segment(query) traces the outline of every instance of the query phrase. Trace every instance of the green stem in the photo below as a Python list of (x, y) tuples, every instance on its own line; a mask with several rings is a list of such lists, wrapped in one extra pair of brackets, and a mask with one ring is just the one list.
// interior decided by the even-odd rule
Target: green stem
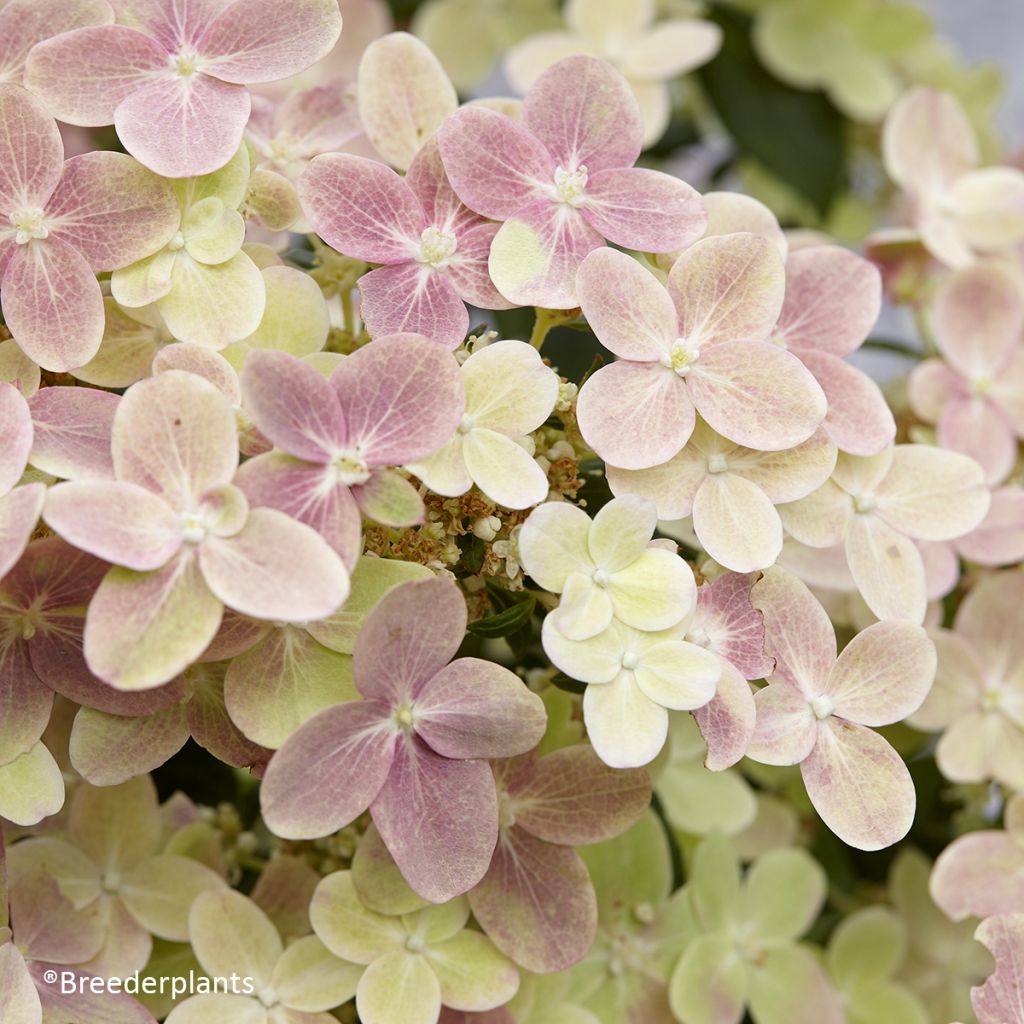
[(355, 337), (354, 326), (354, 321), (351, 292), (347, 290), (342, 290), (339, 295), (343, 317), (345, 330), (351, 337)]
[(905, 343), (893, 339), (877, 338), (869, 338), (863, 344), (863, 348), (890, 352), (915, 361), (921, 360), (924, 356), (922, 352)]
[(540, 351), (548, 334), (554, 327), (566, 324), (576, 319), (579, 313), (578, 309), (564, 310), (555, 310), (537, 307), (535, 322), (529, 343), (537, 350)]

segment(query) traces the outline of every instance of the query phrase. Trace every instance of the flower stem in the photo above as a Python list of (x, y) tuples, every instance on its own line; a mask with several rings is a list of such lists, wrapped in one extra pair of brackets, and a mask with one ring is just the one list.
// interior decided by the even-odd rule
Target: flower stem
[(564, 310), (555, 310), (537, 307), (535, 322), (529, 343), (536, 349), (540, 351), (548, 334), (554, 327), (566, 324), (576, 319), (580, 312), (579, 308)]

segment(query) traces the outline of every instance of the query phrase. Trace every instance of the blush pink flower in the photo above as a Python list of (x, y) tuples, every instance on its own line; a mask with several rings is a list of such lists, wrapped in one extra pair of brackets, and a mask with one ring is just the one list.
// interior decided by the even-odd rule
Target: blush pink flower
[(639, 769), (614, 769), (607, 767), (586, 743), (559, 749), (538, 759), (534, 754), (494, 763), (494, 773), (498, 784), (500, 823), (499, 839), (486, 874), (469, 893), (470, 906), (482, 928), (500, 950), (524, 968), (539, 972), (561, 971), (582, 959), (591, 948), (597, 929), (597, 903), (588, 870), (574, 847), (608, 840), (624, 832), (642, 816), (650, 804), (651, 784), (647, 772)]
[(814, 245), (792, 251), (786, 261), (786, 296), (772, 339), (795, 355), (810, 370), (827, 397), (828, 409), (822, 428), (841, 450), (858, 455), (875, 455), (893, 441), (896, 429), (893, 416), (877, 384), (867, 375), (843, 360), (861, 345), (878, 318), (881, 305), (881, 277), (876, 267), (861, 257), (836, 245)]
[(253, 504), (276, 508), (315, 528), (352, 568), (361, 550), (361, 513), (385, 526), (411, 526), (423, 521), (423, 503), (413, 484), (390, 468), (432, 454), (454, 435), (466, 407), (462, 378), (454, 357), (419, 334), (399, 334), (380, 338), (343, 359), (327, 380), (307, 362), (282, 352), (254, 349), (247, 357), (241, 374), (243, 406), (255, 425), (277, 449), (244, 463), (236, 480)]
[(837, 658), (835, 631), (826, 613), (804, 584), (784, 570), (773, 568), (753, 587), (754, 603), (763, 612), (767, 651), (777, 660), (773, 676), (755, 696), (757, 722), (747, 755), (762, 764), (799, 765), (808, 796), (826, 825), (844, 842), (859, 849), (877, 850), (903, 839), (913, 820), (916, 802), (915, 788), (903, 760), (874, 728), (899, 721), (918, 708), (930, 689), (936, 668), (936, 653), (925, 629), (910, 623), (876, 623), (858, 634)]
[(308, 67), (331, 50), (342, 29), (337, 0), (290, 0), (286, 5), (270, 0), (236, 0), (228, 4), (193, 3), (183, 6), (173, 0), (124, 3), (121, 24), (83, 27), (36, 45), (28, 57), (24, 81), (59, 119), (72, 125), (95, 126), (114, 124), (125, 149), (152, 170), (167, 177), (188, 177), (212, 172), (227, 163), (240, 146), (251, 106), (247, 85), (285, 78)]
[(1024, 1016), (1024, 969), (1021, 964), (1020, 952), (1024, 945), (1024, 913), (1007, 914), (1002, 913), (982, 921), (975, 933), (976, 940), (988, 949), (995, 961), (996, 969), (983, 985), (972, 989), (971, 1000), (979, 1024), (1008, 1024)]
[(21, 557), (41, 514), (46, 489), (43, 483), (18, 484), (25, 471), (34, 441), (34, 429), (30, 408), (20, 391), (12, 384), (0, 380), (0, 581), (4, 578)]
[(491, 279), (505, 298), (517, 304), (570, 309), (578, 304), (574, 275), (585, 256), (608, 240), (623, 247), (649, 252), (666, 252), (681, 248), (702, 235), (707, 221), (699, 195), (686, 183), (660, 172), (632, 167), (642, 149), (643, 125), (639, 109), (625, 79), (604, 62), (579, 55), (562, 60), (543, 73), (526, 94), (520, 122), (481, 106), (463, 107), (446, 120), (438, 134), (442, 157), (453, 187), (465, 204), (485, 217), (504, 222), (492, 244), (489, 262)]
[(748, 448), (775, 451), (806, 442), (826, 415), (826, 401), (821, 389), (799, 359), (769, 342), (784, 299), (784, 268), (777, 251), (767, 240), (743, 233), (705, 239), (690, 247), (671, 268), (667, 290), (635, 260), (613, 249), (597, 249), (582, 262), (577, 279), (579, 303), (594, 333), (619, 359), (590, 376), (580, 391), (577, 414), (583, 438), (607, 463), (635, 471), (664, 463), (683, 448), (693, 431), (697, 411), (716, 432)]
[(331, 614), (348, 594), (348, 572), (327, 544), (310, 528), (269, 507), (251, 510), (243, 492), (231, 483), (239, 458), (235, 414), (224, 395), (203, 378), (181, 370), (170, 370), (135, 384), (119, 402), (112, 429), (113, 480), (85, 479), (58, 484), (49, 490), (43, 515), (50, 526), (73, 545), (113, 564), (89, 605), (85, 628), (85, 656), (92, 672), (119, 689), (147, 689), (166, 683), (199, 657), (218, 631), (225, 604), (246, 615), (284, 621), (303, 621)]
[(300, 195), (307, 215), (318, 234), (330, 245), (348, 256), (383, 265), (360, 278), (361, 314), (372, 337), (408, 331), (422, 334), (452, 349), (462, 343), (470, 326), (466, 303), (491, 310), (511, 307), (490, 282), (487, 259), (498, 226), (470, 210), (459, 200), (448, 181), (435, 139), (421, 147), (404, 178), (380, 162), (346, 154), (325, 154), (313, 160), (300, 181)]
[(952, 631), (936, 630), (933, 635), (939, 658), (935, 687), (910, 722), (917, 729), (943, 732), (934, 753), (941, 773), (953, 782), (970, 783), (994, 779), (1012, 789), (1024, 789), (1024, 653), (1018, 612), (1024, 599), (1024, 575), (1013, 571), (985, 577), (964, 599), (958, 608)]
[(990, 498), (979, 464), (961, 454), (920, 444), (899, 444), (868, 458), (840, 453), (832, 478), (806, 497), (778, 508), (787, 532), (797, 541), (816, 549), (843, 545), (849, 570), (868, 607), (880, 620), (905, 618), (922, 623), (928, 601), (923, 557), (913, 541), (949, 541), (970, 533), (981, 523), (989, 509)]
[(9, 0), (0, 10), (0, 82), (22, 83), (26, 58), (33, 47), (41, 41), (84, 26), (110, 24), (114, 22), (114, 12), (107, 0), (79, 0), (71, 4), (64, 0)]
[(931, 313), (935, 340), (942, 358), (926, 360), (915, 367), (909, 378), (909, 397), (913, 411), (927, 423), (936, 424), (939, 445), (973, 457), (984, 469), (987, 483), (995, 485), (1007, 477), (1016, 462), (1019, 438), (1024, 437), (1024, 346), (1020, 345), (1024, 322), (1024, 300), (1019, 282), (995, 264), (980, 264), (955, 271), (941, 286)]
[(94, 273), (115, 270), (152, 254), (168, 242), (176, 229), (177, 205), (170, 182), (162, 181), (130, 157), (113, 152), (92, 152), (64, 161), (62, 140), (55, 121), (36, 98), (17, 85), (0, 85), (0, 119), (5, 129), (0, 142), (0, 290), (5, 321), (23, 351), (44, 369), (61, 372), (86, 364), (99, 348), (104, 328), (103, 297)]
[(283, 838), (311, 838), (329, 835), (369, 809), (381, 836), (409, 885), (424, 898), (440, 904), (472, 888), (486, 874), (498, 835), (498, 804), (493, 776), (485, 757), (511, 757), (533, 748), (545, 729), (544, 704), (510, 671), (490, 662), (468, 657), (449, 663), (464, 638), (467, 616), (464, 599), (452, 581), (441, 578), (403, 584), (388, 593), (365, 620), (354, 651), (353, 678), (364, 698), (323, 709), (293, 733), (271, 760), (261, 787), (261, 802), (266, 825)]

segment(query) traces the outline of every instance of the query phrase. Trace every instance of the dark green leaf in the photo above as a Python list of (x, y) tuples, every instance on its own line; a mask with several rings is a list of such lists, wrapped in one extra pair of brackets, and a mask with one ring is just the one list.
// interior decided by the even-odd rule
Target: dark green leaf
[(584, 694), (587, 684), (575, 680), (563, 673), (557, 672), (551, 679), (551, 683), (556, 687), (564, 691), (575, 694)]
[(508, 637), (520, 630), (529, 623), (536, 603), (531, 595), (528, 600), (517, 603), (494, 615), (490, 615), (469, 624), (468, 631), (480, 637), (493, 638)]

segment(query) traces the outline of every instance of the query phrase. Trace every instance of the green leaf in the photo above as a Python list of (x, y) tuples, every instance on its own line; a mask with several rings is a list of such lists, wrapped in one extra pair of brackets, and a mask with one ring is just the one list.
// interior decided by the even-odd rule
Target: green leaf
[(530, 622), (535, 606), (535, 600), (532, 595), (528, 595), (526, 600), (517, 603), (494, 615), (490, 615), (469, 624), (468, 631), (477, 636), (492, 638), (508, 637), (522, 629)]
[(552, 684), (559, 689), (574, 694), (584, 694), (588, 685), (575, 680), (563, 673), (557, 672), (550, 680)]
[(811, 201), (819, 213), (824, 216), (843, 184), (845, 175), (844, 117), (821, 91), (802, 91), (779, 82), (759, 63), (750, 41), (750, 17), (718, 3), (711, 10), (711, 18), (723, 28), (723, 45), (717, 57), (698, 72), (705, 92), (739, 149)]

